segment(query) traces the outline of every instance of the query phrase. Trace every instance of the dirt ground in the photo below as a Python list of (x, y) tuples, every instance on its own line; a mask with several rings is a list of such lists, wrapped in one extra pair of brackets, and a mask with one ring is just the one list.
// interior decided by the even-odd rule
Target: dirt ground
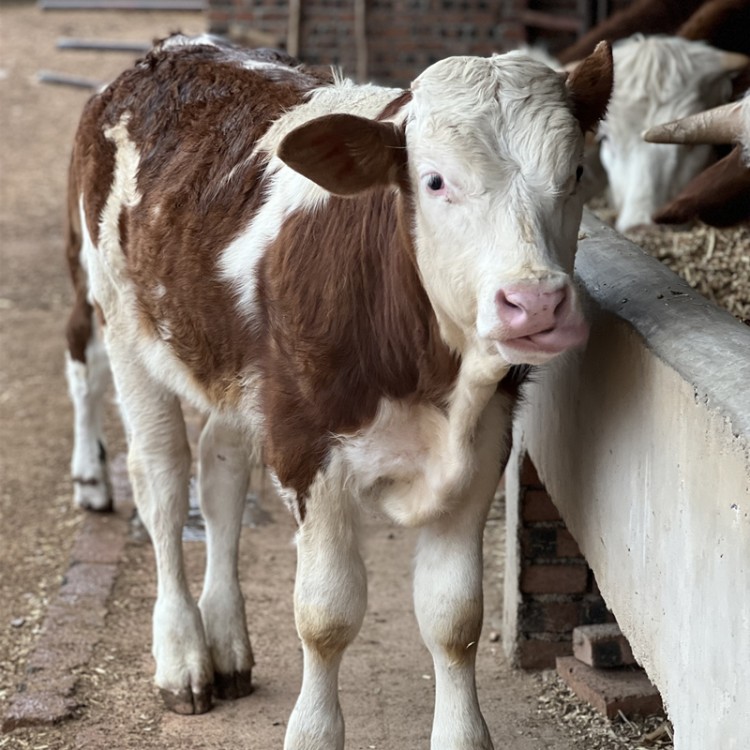
[[(202, 32), (204, 20), (196, 13), (42, 12), (32, 3), (2, 1), (0, 18), (0, 426), (0, 716), (4, 713), (25, 674), (26, 661), (38, 635), (50, 600), (58, 590), (83, 515), (72, 507), (68, 468), (71, 439), (71, 413), (64, 379), (63, 330), (70, 294), (62, 252), (63, 200), (70, 143), (87, 90), (38, 83), (36, 73), (43, 68), (106, 80), (133, 61), (133, 54), (56, 51), (55, 40), (62, 36), (144, 42), (176, 30)], [(74, 718), (54, 727), (20, 729), (0, 737), (0, 748), (106, 748), (280, 748), (301, 677), (301, 656), (291, 614), (294, 569), (293, 522), (281, 505), (264, 496), (264, 524), (243, 530), (241, 570), (256, 658), (256, 693), (238, 702), (221, 704), (203, 717), (181, 717), (164, 712), (152, 683), (150, 615), (155, 589), (151, 547), (136, 535), (128, 542), (108, 607), (106, 626), (92, 659), (80, 672), (75, 698), (81, 706)], [(366, 556), (370, 574), (370, 602), (365, 627), (343, 663), (340, 693), (347, 721), (348, 749), (406, 750), (428, 747), (433, 689), (429, 656), (419, 639), (411, 609), (410, 578), (411, 534), (373, 519)], [(478, 660), (480, 699), (498, 749), (509, 750), (590, 750), (593, 746), (539, 707), (540, 678), (510, 670), (498, 646), (488, 636), (499, 625), (503, 534), (502, 509), (497, 507), (487, 531), (487, 620)], [(199, 592), (203, 551), (200, 541), (186, 544), (193, 592)], [(111, 456), (123, 450), (122, 436), (112, 418)]]

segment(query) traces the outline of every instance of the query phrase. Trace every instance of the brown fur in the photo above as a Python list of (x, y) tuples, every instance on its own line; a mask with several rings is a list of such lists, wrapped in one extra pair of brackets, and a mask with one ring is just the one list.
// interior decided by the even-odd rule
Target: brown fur
[(77, 200), (77, 195), (73, 181), (73, 169), (69, 171), (68, 211), (68, 219), (66, 237), (66, 257), (74, 291), (74, 303), (66, 325), (66, 336), (69, 354), (72, 360), (86, 364), (86, 349), (91, 338), (93, 328), (92, 317), (92, 308), (87, 298), (87, 279), (80, 262), (80, 247), (82, 235)]
[[(305, 93), (321, 80), (292, 68), (278, 68), (272, 91), (264, 75), (237, 67), (233, 52), (209, 47), (191, 47), (177, 51), (153, 51), (143, 63), (129, 70), (90, 104), (79, 129), (78, 143), (87, 151), (74, 162), (85, 173), (80, 181), (86, 188), (87, 216), (100, 216), (112, 178), (113, 148), (101, 130), (118, 122), (125, 112), (130, 112), (129, 134), (143, 156), (137, 182), (143, 199), (136, 208), (124, 210), (119, 220), (120, 238), (132, 279), (136, 284), (143, 325), (155, 335), (161, 323), (171, 331), (170, 345), (192, 373), (196, 381), (214, 402), (234, 401), (239, 394), (239, 377), (256, 336), (235, 313), (233, 298), (227, 286), (216, 278), (217, 255), (249, 222), (262, 203), (263, 160), (247, 160), (257, 139), (283, 110), (300, 102)], [(222, 183), (233, 167), (245, 161), (228, 184)], [(152, 291), (160, 283), (168, 292), (159, 299)]]
[(613, 81), (613, 65), (612, 50), (609, 43), (603, 42), (596, 46), (595, 51), (576, 67), (567, 80), (567, 86), (574, 113), (579, 121), (583, 132), (592, 130), (605, 115), (612, 89)]
[(729, 155), (712, 165), (690, 181), (677, 197), (659, 209), (653, 218), (656, 223), (681, 224), (697, 219), (717, 227), (726, 227), (745, 221), (750, 221), (750, 168), (743, 162), (740, 146), (734, 148)]
[[(299, 214), (290, 218), (260, 267), (259, 289), (268, 335), (263, 360), (265, 412), (270, 413), (268, 443), (269, 457), (282, 482), (303, 493), (322, 463), (335, 434), (357, 430), (373, 420), (381, 397), (442, 404), (457, 375), (458, 363), (441, 340), (437, 322), (418, 275), (412, 242), (409, 233), (411, 207), (407, 195), (396, 203), (386, 188), (354, 199), (333, 198), (326, 209), (314, 216)], [(340, 232), (344, 226), (359, 226), (358, 232)]]
[(677, 35), (687, 39), (706, 41), (722, 50), (750, 54), (750, 0), (708, 0), (677, 30)]
[(701, 4), (702, 0), (635, 0), (632, 4), (599, 23), (576, 42), (560, 53), (559, 60), (565, 64), (582, 59), (592, 52), (598, 43), (603, 40), (613, 42), (636, 33), (650, 34), (663, 33), (674, 33), (682, 22), (686, 20)]

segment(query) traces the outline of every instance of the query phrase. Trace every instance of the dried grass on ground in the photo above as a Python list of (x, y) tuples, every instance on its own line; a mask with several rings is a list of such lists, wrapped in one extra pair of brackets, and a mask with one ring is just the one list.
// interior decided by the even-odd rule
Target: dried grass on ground
[(653, 716), (645, 718), (637, 717), (627, 718), (623, 716), (611, 721), (600, 714), (590, 705), (577, 697), (554, 672), (543, 672), (537, 678), (540, 684), (540, 695), (538, 703), (539, 714), (563, 725), (567, 734), (577, 740), (577, 746), (590, 750), (673, 750), (673, 737), (671, 725), (663, 717)]
[(656, 257), (681, 276), (696, 290), (746, 323), (750, 324), (750, 226), (744, 225), (726, 229), (718, 229), (701, 224), (689, 230), (678, 230), (661, 227), (652, 227), (635, 230), (628, 233), (628, 237), (645, 250)]

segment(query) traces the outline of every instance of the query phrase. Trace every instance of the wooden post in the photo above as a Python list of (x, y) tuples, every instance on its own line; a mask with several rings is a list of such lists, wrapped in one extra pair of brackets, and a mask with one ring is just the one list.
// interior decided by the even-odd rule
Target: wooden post
[(368, 61), (367, 28), (366, 0), (354, 0), (355, 39), (356, 51), (356, 73), (357, 79), (361, 82), (365, 82), (368, 77)]
[(300, 53), (300, 36), (301, 14), (301, 0), (289, 0), (289, 18), (287, 36), (287, 52), (293, 57), (299, 57)]

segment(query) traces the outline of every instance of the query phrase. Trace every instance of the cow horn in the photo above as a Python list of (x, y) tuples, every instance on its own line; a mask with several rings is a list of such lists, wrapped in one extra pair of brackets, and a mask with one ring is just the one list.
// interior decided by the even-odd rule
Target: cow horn
[(722, 55), (721, 59), (722, 65), (725, 71), (730, 72), (741, 70), (750, 64), (750, 56), (740, 53), (734, 52), (722, 51)]
[(668, 123), (654, 126), (645, 131), (642, 136), (645, 141), (653, 143), (700, 144), (727, 144), (738, 140), (742, 132), (742, 102), (727, 104)]

